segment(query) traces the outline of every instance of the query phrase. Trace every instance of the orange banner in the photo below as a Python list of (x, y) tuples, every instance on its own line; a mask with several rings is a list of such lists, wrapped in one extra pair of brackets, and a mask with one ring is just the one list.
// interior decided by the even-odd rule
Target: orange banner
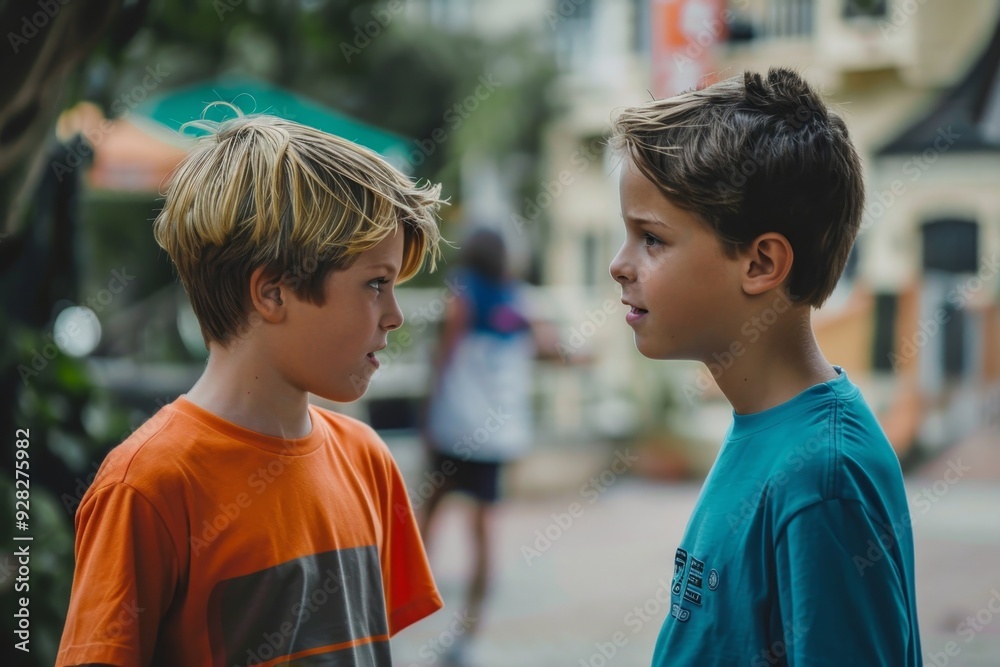
[(712, 83), (717, 66), (716, 51), (718, 44), (726, 40), (728, 33), (728, 25), (732, 18), (732, 13), (726, 6), (725, 0), (652, 0), (650, 8), (651, 50), (652, 61), (653, 91), (658, 98), (671, 96), (692, 88)]

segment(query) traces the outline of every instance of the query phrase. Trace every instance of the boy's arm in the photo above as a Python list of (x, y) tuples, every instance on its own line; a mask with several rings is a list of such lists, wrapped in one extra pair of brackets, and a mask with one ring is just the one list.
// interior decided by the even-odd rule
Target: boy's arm
[(150, 502), (129, 485), (118, 483), (96, 490), (80, 507), (76, 516), (75, 570), (69, 609), (56, 663), (57, 667), (92, 664), (111, 665), (149, 665), (152, 659), (160, 620), (170, 603), (178, 573), (176, 553), (173, 542), (161, 517)]
[(382, 522), (383, 539), (380, 553), (390, 636), (441, 608), (443, 604), (433, 578), (402, 476), (387, 449), (383, 444), (387, 479), (382, 504)]
[(776, 543), (776, 565), (784, 642), (760, 648), (766, 660), (787, 654), (788, 666), (851, 665), (909, 665), (908, 654), (914, 640), (906, 591), (908, 584), (891, 557), (899, 548), (895, 535), (881, 527), (857, 501), (834, 499), (812, 505), (798, 512), (789, 522)]

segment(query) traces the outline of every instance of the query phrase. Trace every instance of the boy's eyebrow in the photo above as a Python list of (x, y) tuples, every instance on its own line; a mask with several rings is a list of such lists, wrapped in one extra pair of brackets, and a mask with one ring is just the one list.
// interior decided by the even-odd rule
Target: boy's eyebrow
[(367, 267), (369, 270), (382, 269), (390, 273), (395, 273), (400, 270), (394, 265), (387, 262), (383, 262), (370, 265)]
[(629, 215), (625, 215), (623, 219), (639, 225), (645, 224), (663, 226), (669, 226), (665, 223), (652, 217)]

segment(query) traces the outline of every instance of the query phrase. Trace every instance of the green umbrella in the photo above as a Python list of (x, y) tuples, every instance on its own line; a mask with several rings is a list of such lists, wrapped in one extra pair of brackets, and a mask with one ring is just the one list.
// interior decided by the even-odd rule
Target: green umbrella
[[(174, 90), (150, 99), (136, 107), (135, 113), (153, 120), (177, 132), (184, 123), (202, 118), (219, 121), (233, 116), (232, 110), (222, 105), (216, 105), (206, 110), (207, 104), (220, 101), (232, 103), (246, 113), (264, 113), (279, 116), (344, 138), (369, 148), (381, 154), (398, 167), (407, 167), (407, 140), (403, 137), (367, 124), (299, 95), (259, 80), (247, 78), (228, 78), (205, 82)], [(204, 130), (192, 127), (184, 131), (191, 135), (205, 134)]]

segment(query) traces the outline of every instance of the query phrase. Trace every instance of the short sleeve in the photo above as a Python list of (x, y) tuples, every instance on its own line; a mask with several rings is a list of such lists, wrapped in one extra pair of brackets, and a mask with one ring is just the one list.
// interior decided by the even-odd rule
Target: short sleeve
[(178, 575), (177, 558), (173, 542), (160, 516), (146, 498), (130, 486), (118, 483), (102, 488), (90, 495), (79, 508), (76, 519), (75, 568), (70, 603), (56, 664), (62, 666), (96, 663), (133, 666), (150, 664), (154, 651), (159, 623), (171, 601)]
[(796, 514), (778, 538), (775, 564), (777, 571), (779, 604), (784, 637), (765, 649), (777, 658), (786, 654), (789, 667), (859, 665), (908, 665), (911, 625), (905, 592), (906, 584), (897, 566), (899, 550), (894, 537), (870, 517), (859, 502), (835, 499), (814, 504)]
[(443, 603), (437, 590), (413, 512), (401, 474), (386, 447), (385, 451), (387, 482), (387, 492), (383, 499), (381, 521), (383, 534), (380, 554), (389, 624), (390, 636), (443, 607)]

